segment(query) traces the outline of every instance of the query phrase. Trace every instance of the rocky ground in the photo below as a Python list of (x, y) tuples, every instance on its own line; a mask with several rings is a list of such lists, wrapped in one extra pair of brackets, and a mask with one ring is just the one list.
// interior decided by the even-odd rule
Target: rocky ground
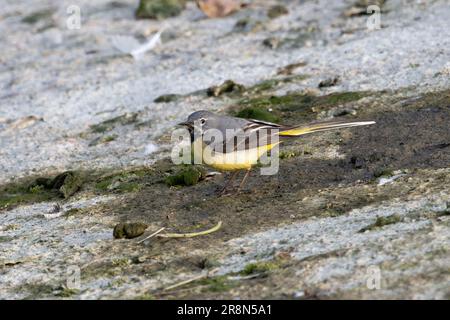
[[(101, 299), (250, 298), (327, 299), (331, 298), (448, 299), (450, 295), (450, 191), (450, 38), (449, 1), (383, 1), (380, 29), (369, 30), (363, 12), (370, 1), (249, 1), (251, 5), (225, 18), (207, 19), (190, 0), (179, 16), (156, 20), (134, 18), (137, 1), (115, 1), (75, 1), (81, 10), (81, 29), (67, 29), (67, 9), (74, 1), (15, 1), (4, 5), (0, 17), (1, 49), (0, 76), (0, 297), (4, 299), (43, 298)], [(243, 192), (226, 197), (216, 194), (229, 174), (208, 175), (208, 168), (173, 165), (169, 160), (172, 127), (194, 110), (206, 109), (228, 114), (257, 117), (293, 124), (326, 119), (375, 119), (376, 125), (312, 135), (287, 143), (281, 150), (280, 170), (276, 176), (260, 176), (256, 168)], [(112, 43), (115, 36), (150, 37), (163, 28), (160, 44), (137, 60), (117, 50)], [(201, 232), (221, 223), (221, 229), (210, 234), (181, 239), (155, 237), (143, 242), (139, 241), (163, 227), (163, 234)], [(115, 236), (128, 232), (140, 237), (115, 239), (112, 230), (119, 224), (127, 230), (115, 229)], [(276, 2), (285, 8), (278, 17), (268, 13)]]

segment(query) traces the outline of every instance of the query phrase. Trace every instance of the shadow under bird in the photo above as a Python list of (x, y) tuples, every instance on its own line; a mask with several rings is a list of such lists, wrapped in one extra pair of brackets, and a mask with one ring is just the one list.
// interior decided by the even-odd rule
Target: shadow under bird
[[(287, 139), (298, 137), (306, 134), (331, 130), (375, 124), (375, 121), (334, 121), (318, 122), (302, 125), (287, 126), (279, 124), (252, 119), (246, 119), (223, 115), (219, 115), (209, 111), (201, 110), (191, 114), (186, 121), (179, 124), (187, 128), (191, 136), (191, 142), (194, 146), (198, 141), (201, 148), (202, 163), (219, 170), (230, 171), (235, 171), (229, 180), (222, 189), (221, 193), (225, 192), (228, 186), (233, 180), (239, 170), (247, 170), (239, 186), (239, 190), (243, 187), (252, 167), (257, 164), (259, 159), (273, 148)], [(208, 130), (213, 130), (220, 133), (225, 138), (216, 140), (212, 139), (203, 139)], [(256, 137), (257, 143), (251, 143), (251, 140)], [(234, 132), (231, 137), (230, 132)]]

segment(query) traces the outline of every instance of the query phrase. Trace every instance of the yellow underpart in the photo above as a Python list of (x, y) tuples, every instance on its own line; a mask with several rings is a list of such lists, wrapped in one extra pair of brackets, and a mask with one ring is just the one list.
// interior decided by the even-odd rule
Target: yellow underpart
[(214, 154), (208, 146), (203, 149), (203, 163), (204, 163), (216, 169), (221, 170), (229, 171), (245, 169), (250, 169), (253, 165), (257, 164), (259, 158), (264, 154), (280, 143), (281, 142), (276, 143), (246, 150), (241, 150), (233, 152), (225, 153), (221, 153), (215, 152)]
[(290, 130), (280, 131), (278, 134), (281, 136), (298, 136), (309, 133), (310, 132), (314, 130), (314, 128), (295, 128)]

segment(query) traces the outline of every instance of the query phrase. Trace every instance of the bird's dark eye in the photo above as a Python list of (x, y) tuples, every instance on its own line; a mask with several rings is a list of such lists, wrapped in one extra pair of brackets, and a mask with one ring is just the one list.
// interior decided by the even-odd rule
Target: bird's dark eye
[(200, 118), (200, 122), (202, 125), (206, 123), (206, 119), (202, 118), (201, 120)]

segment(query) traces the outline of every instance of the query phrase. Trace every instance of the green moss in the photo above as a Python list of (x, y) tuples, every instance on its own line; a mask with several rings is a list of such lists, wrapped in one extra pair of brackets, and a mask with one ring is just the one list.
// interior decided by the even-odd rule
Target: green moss
[(274, 5), (270, 7), (267, 13), (267, 15), (270, 19), (274, 19), (282, 15), (285, 15), (289, 13), (288, 9), (285, 6), (281, 5)]
[(237, 83), (231, 80), (227, 80), (220, 85), (211, 87), (207, 89), (206, 93), (208, 96), (212, 96), (217, 97), (222, 95), (226, 93), (234, 93), (243, 92), (246, 88), (242, 85)]
[[(117, 139), (119, 135), (115, 134), (111, 134), (113, 135), (109, 135), (98, 137), (91, 141), (89, 144), (90, 147), (93, 146), (106, 143), (111, 142)], [(101, 129), (103, 130), (104, 128), (106, 131), (106, 127), (105, 127)], [(98, 127), (97, 129), (99, 129)]]
[(0, 236), (0, 243), (5, 242), (9, 242), (13, 240), (14, 238), (15, 237), (7, 236)]
[(37, 194), (41, 192), (44, 188), (45, 187), (41, 185), (38, 185), (30, 187), (30, 192), (34, 194)]
[(377, 217), (376, 221), (374, 223), (367, 226), (358, 231), (361, 233), (367, 231), (374, 230), (382, 227), (386, 225), (394, 224), (402, 221), (402, 218), (398, 215), (394, 214), (389, 216), (383, 217)]
[(365, 96), (371, 94), (367, 92), (346, 92), (344, 93), (335, 93), (323, 96), (316, 96), (305, 94), (294, 93), (281, 96), (268, 96), (264, 95), (260, 96), (250, 96), (249, 98), (245, 98), (238, 102), (239, 109), (253, 108), (271, 110), (274, 115), (287, 119), (291, 122), (298, 123), (299, 121), (306, 122), (312, 121), (317, 119), (317, 114), (322, 111), (332, 108), (338, 105), (358, 100)]
[(290, 83), (300, 81), (307, 79), (310, 75), (301, 74), (299, 75), (292, 75), (279, 78), (270, 79), (264, 80), (250, 87), (249, 87), (245, 90), (246, 94), (251, 95), (259, 94), (264, 92), (267, 91), (274, 89), (279, 86), (286, 83)]
[(17, 292), (27, 292), (29, 295), (24, 300), (40, 298), (47, 296), (54, 295), (54, 293), (57, 289), (58, 288), (51, 285), (43, 283), (24, 283), (26, 284), (20, 286), (17, 290), (19, 291)]
[(125, 113), (125, 114), (109, 119), (97, 124), (91, 125), (90, 128), (93, 133), (104, 133), (113, 129), (118, 125), (124, 125), (122, 126), (133, 124), (137, 122), (138, 114), (136, 113)]
[(256, 108), (248, 107), (250, 108), (245, 108), (236, 113), (235, 116), (238, 117), (242, 118), (259, 120), (271, 122), (277, 122), (280, 120), (277, 116), (263, 108), (259, 107), (254, 107)]
[(236, 285), (231, 281), (227, 279), (229, 278), (225, 275), (223, 276), (219, 276), (207, 278), (200, 280), (195, 284), (198, 285), (203, 285), (208, 286), (207, 290), (211, 292), (219, 292), (226, 291), (230, 289)]
[(19, 228), (19, 225), (15, 224), (9, 224), (4, 227), (4, 231), (6, 231), (15, 230)]
[(32, 24), (34, 24), (42, 20), (46, 20), (50, 19), (54, 12), (54, 10), (52, 9), (45, 9), (43, 10), (38, 11), (31, 13), (31, 14), (24, 17), (21, 21), (25, 23)]
[(163, 19), (170, 17), (179, 15), (185, 7), (185, 0), (141, 0), (135, 14), (137, 18)]
[(340, 93), (333, 93), (324, 97), (324, 99), (323, 103), (328, 104), (334, 105), (347, 103), (350, 102), (359, 100), (364, 97), (369, 93), (365, 92), (342, 92)]
[(153, 101), (156, 103), (165, 103), (177, 101), (181, 96), (176, 94), (165, 94), (167, 95), (162, 95), (158, 97)]
[(71, 289), (66, 287), (63, 287), (60, 291), (55, 294), (55, 296), (59, 297), (68, 298), (79, 293), (79, 290), (75, 289)]
[(127, 258), (117, 258), (112, 260), (112, 265), (115, 267), (119, 267), (124, 268), (122, 267), (127, 267), (131, 264), (131, 260)]
[(117, 139), (118, 137), (118, 135), (114, 134), (112, 135), (111, 135), (103, 137), (104, 138), (100, 141), (103, 143), (105, 143), (113, 141)]
[(272, 271), (277, 269), (281, 266), (277, 263), (272, 261), (261, 261), (259, 262), (251, 263), (245, 266), (243, 270), (241, 272), (242, 275), (248, 275), (260, 273), (264, 273)]
[(84, 181), (83, 177), (80, 172), (74, 171), (66, 171), (53, 178), (45, 177), (36, 178), (30, 182), (30, 179), (24, 179), (19, 182), (9, 184), (0, 189), (0, 208), (10, 208), (18, 205), (32, 203), (54, 200), (62, 197), (67, 198), (73, 196), (76, 192), (80, 190), (83, 185)]
[(126, 193), (127, 192), (135, 192), (140, 191), (142, 186), (139, 183), (135, 182), (130, 182), (128, 183), (123, 183), (118, 186), (115, 190)]
[(373, 175), (375, 178), (384, 177), (390, 177), (394, 175), (393, 171), (395, 171), (392, 169), (383, 167), (383, 168), (376, 169), (373, 174)]
[(300, 155), (301, 155), (301, 153), (297, 151), (281, 151), (279, 154), (279, 158), (282, 159), (287, 159), (296, 157)]
[(198, 166), (183, 166), (173, 174), (166, 177), (165, 182), (168, 186), (189, 186), (197, 184), (205, 175), (205, 171), (202, 167)]
[(37, 194), (39, 195), (31, 194), (9, 194), (5, 195), (1, 195), (0, 198), (0, 208), (10, 208), (23, 204), (34, 203), (41, 202), (53, 199), (56, 196), (49, 194)]
[(78, 208), (73, 208), (65, 212), (64, 216), (67, 217), (73, 216), (78, 214), (82, 211)]
[(145, 168), (139, 168), (141, 169), (128, 170), (114, 173), (102, 177), (97, 179), (94, 186), (97, 191), (104, 192), (108, 192), (112, 191), (121, 193), (130, 192), (136, 192), (140, 190), (145, 183), (145, 178), (148, 178), (153, 172), (152, 170)]

